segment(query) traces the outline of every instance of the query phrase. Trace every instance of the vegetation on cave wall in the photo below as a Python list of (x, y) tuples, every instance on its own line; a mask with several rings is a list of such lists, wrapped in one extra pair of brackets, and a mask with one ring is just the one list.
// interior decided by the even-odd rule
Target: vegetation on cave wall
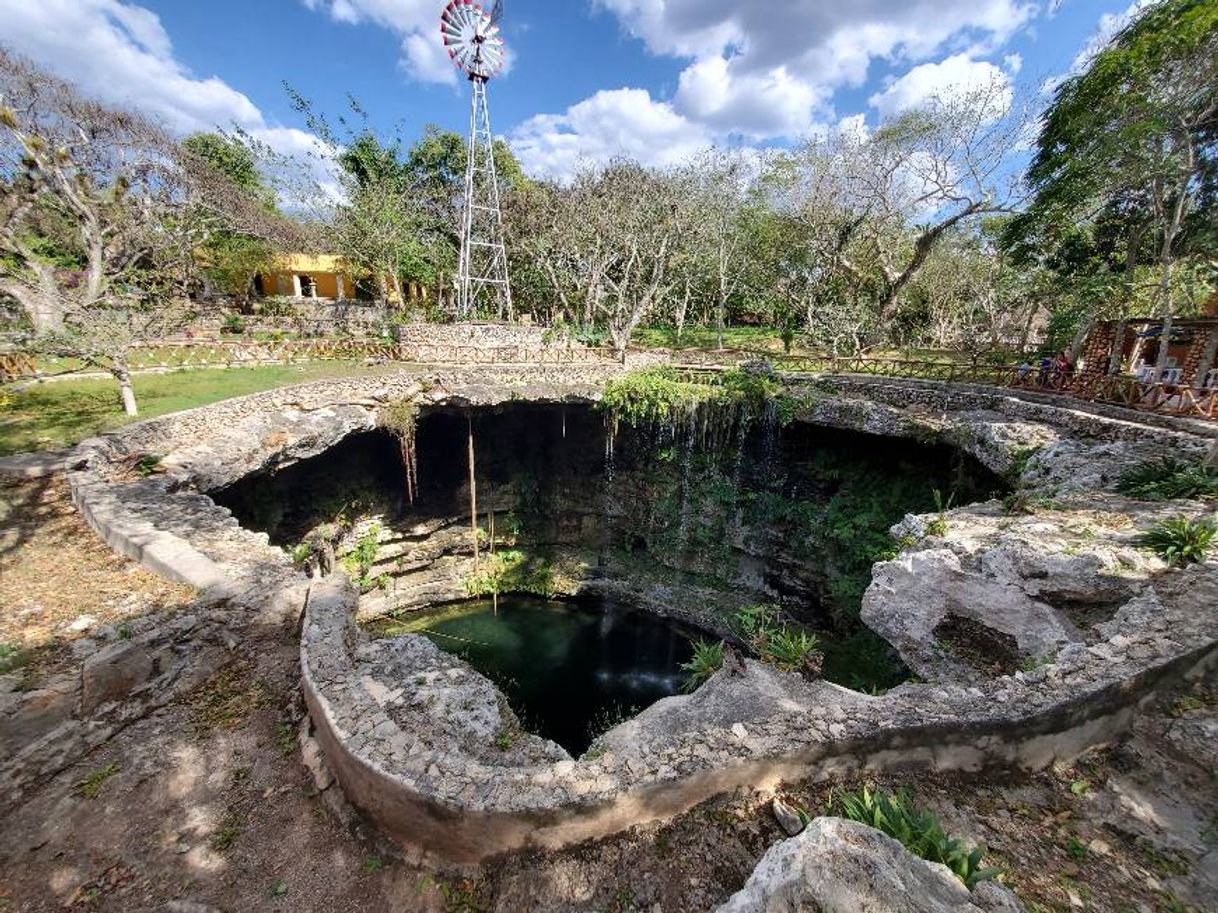
[(780, 384), (772, 374), (747, 368), (730, 370), (717, 374), (700, 374), (667, 367), (658, 367), (630, 373), (607, 382), (601, 406), (615, 421), (634, 425), (653, 424), (669, 422), (697, 407), (708, 405), (720, 407), (758, 405), (779, 392)]

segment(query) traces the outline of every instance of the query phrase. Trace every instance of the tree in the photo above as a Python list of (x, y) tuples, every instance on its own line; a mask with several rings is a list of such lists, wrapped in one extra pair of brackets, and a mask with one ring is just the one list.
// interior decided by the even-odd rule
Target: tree
[(190, 320), (189, 292), (199, 281), (195, 253), (220, 231), (272, 236), (282, 224), (220, 173), (145, 117), (93, 101), (28, 61), (0, 50), (0, 263), (0, 293), (16, 301), (28, 323), (32, 348), (77, 359), (85, 366), (109, 371), (118, 381), (125, 411), (137, 413), (128, 359), (132, 346), (164, 338)]
[[(257, 153), (238, 136), (228, 136), (221, 133), (195, 133), (182, 141), (183, 151), (194, 159), (196, 172), (212, 171), (218, 181), (227, 181), (234, 194), (247, 196), (250, 206), (263, 208), (271, 219), (278, 217), (274, 191), (265, 183), (259, 170)], [(247, 303), (257, 274), (266, 270), (274, 256), (273, 244), (264, 236), (236, 231), (218, 230), (202, 246), (202, 274), (225, 293)]]
[(739, 289), (746, 273), (749, 216), (762, 202), (756, 197), (754, 175), (757, 165), (738, 150), (710, 150), (692, 164), (689, 177), (695, 195), (694, 204), (698, 214), (691, 227), (691, 240), (705, 246), (705, 254), (714, 280), (715, 320), (717, 347), (722, 351), (724, 344), (724, 330), (729, 300)]
[(338, 186), (338, 193), (328, 193), (311, 177), (304, 180), (312, 187), (298, 196), (312, 201), (323, 244), (364, 274), (375, 277), (382, 302), (389, 300), (390, 294), (405, 305), (404, 280), (429, 282), (452, 262), (448, 254), (451, 227), (444, 207), (429, 193), (405, 159), (403, 139), (398, 135), (380, 136), (370, 128), (368, 115), (354, 98), (350, 102), (354, 122), (341, 117), (336, 129), (325, 115), (314, 110), (310, 101), (289, 87), (292, 104), (304, 116), (310, 129), (333, 155), (334, 169), (330, 172)]
[(0, 208), (0, 292), (16, 300), (28, 320), (35, 346), (81, 359), (86, 365), (107, 370), (118, 380), (126, 413), (137, 413), (126, 354), (135, 342), (159, 336), (182, 320), (193, 247), (201, 238), (188, 210), (187, 177), (177, 161), (177, 145), (160, 128), (140, 116), (88, 100), (63, 81), (0, 49), (0, 180), (5, 188)]
[[(1083, 71), (1060, 84), (1043, 119), (1029, 180), (1036, 193), (1027, 213), (1011, 225), (1006, 242), (1013, 247), (1031, 236), (1054, 236), (1064, 224), (1093, 224), (1095, 241), (1101, 243), (1103, 225), (1119, 225), (1124, 264), (1123, 299), (1132, 301), (1139, 265), (1146, 261), (1148, 245), (1158, 274), (1158, 306), (1164, 320), (1163, 338), (1169, 338), (1177, 291), (1174, 274), (1180, 244), (1191, 216), (1211, 192), (1218, 159), (1218, 5), (1211, 0), (1166, 0), (1148, 7), (1089, 62)], [(1157, 377), (1166, 366), (1167, 346), (1160, 346)], [(1204, 224), (1194, 224), (1194, 233), (1203, 236), (1206, 230)]]

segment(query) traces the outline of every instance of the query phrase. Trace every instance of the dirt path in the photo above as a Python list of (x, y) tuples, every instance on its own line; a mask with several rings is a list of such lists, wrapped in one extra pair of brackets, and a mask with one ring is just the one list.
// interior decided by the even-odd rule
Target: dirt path
[[(291, 635), (270, 633), (243, 642), (229, 663), (196, 691), (130, 726), (69, 769), (41, 785), (0, 824), (0, 911), (152, 911), (173, 900), (192, 900), (222, 911), (521, 913), (702, 913), (713, 909), (744, 883), (760, 855), (782, 837), (768, 810), (769, 796), (746, 792), (707, 803), (666, 824), (640, 827), (617, 837), (553, 853), (518, 853), (477, 870), (448, 872), (424, 868), (330, 806), (302, 765), (297, 740), (300, 706), (297, 644)], [(885, 785), (910, 787), (918, 803), (936, 810), (949, 832), (986, 845), (1030, 910), (1218, 911), (1218, 703), (1213, 690), (1198, 689), (1145, 713), (1128, 741), (1073, 767), (1000, 784), (963, 780), (929, 780)], [(166, 593), (70, 526), (75, 516), (51, 484), (38, 495), (8, 514), (29, 529), (4, 556), (2, 566), (34, 582), (40, 576), (24, 569), (47, 549), (84, 575), (104, 571), (133, 582), (146, 613), (174, 613), (182, 593)], [(86, 637), (90, 626), (71, 632), (73, 611), (94, 618), (90, 625), (122, 623), (105, 612), (113, 593), (106, 585), (60, 602), (50, 634), (33, 631), (30, 613), (14, 615), (10, 602), (0, 602), (0, 630), (51, 651), (61, 664), (72, 662), (71, 637)], [(784, 797), (816, 814), (826, 808), (833, 786), (804, 784), (787, 789)], [(25, 590), (8, 577), (8, 600)]]

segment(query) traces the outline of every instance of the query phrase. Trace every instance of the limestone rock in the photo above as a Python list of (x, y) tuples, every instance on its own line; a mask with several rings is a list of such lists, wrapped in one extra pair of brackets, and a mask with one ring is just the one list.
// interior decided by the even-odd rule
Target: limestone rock
[(805, 821), (798, 811), (776, 797), (772, 803), (772, 811), (781, 828), (791, 837), (798, 836), (806, 827)]
[(134, 642), (119, 642), (96, 652), (85, 661), (82, 671), (82, 714), (87, 715), (103, 704), (113, 701), (121, 700), (151, 677), (153, 670), (153, 660), (142, 646)]
[(166, 903), (157, 909), (154, 913), (222, 913), (218, 908), (198, 902), (181, 900), (174, 900)]
[(1013, 913), (1024, 909), (1011, 895), (997, 885), (972, 894), (946, 867), (916, 858), (896, 841), (865, 825), (836, 818), (817, 818), (800, 836), (778, 843), (765, 854), (743, 889), (718, 909), (717, 913), (789, 913), (806, 910), (827, 913)]
[(1202, 711), (1187, 714), (1173, 723), (1168, 733), (1168, 737), (1173, 746), (1183, 755), (1191, 760), (1201, 768), (1208, 771), (1218, 770), (1218, 714)]
[(1034, 657), (1051, 656), (1066, 644), (1083, 638), (1067, 618), (1046, 602), (1033, 598), (1023, 586), (1023, 577), (1011, 569), (1017, 562), (998, 562), (989, 555), (986, 568), (971, 568), (951, 549), (937, 548), (905, 554), (876, 566), (874, 579), (865, 596), (861, 613), (862, 620), (897, 648), (908, 665), (929, 680), (970, 678), (969, 671), (938, 647), (936, 628), (951, 616), (970, 620), (1015, 639), (1021, 654)]

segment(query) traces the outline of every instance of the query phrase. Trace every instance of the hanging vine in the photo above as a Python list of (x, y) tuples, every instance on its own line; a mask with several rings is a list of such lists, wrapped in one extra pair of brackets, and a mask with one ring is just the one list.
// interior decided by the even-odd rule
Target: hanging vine
[(405, 475), (405, 483), (408, 503), (413, 506), (418, 493), (418, 474), (416, 440), (416, 435), (419, 407), (414, 400), (403, 399), (390, 404), (383, 409), (381, 415), (382, 424), (397, 438), (401, 451)]

